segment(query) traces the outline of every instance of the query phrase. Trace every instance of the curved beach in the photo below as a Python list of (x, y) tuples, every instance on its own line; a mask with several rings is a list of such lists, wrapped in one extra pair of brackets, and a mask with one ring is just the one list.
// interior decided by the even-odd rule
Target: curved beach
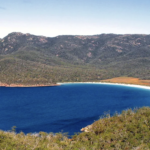
[(112, 85), (117, 85), (126, 86), (138, 88), (149, 89), (150, 91), (150, 86), (142, 85), (131, 84), (119, 83), (115, 83), (101, 82), (66, 82), (62, 83), (56, 83), (60, 85), (67, 84), (99, 84)]

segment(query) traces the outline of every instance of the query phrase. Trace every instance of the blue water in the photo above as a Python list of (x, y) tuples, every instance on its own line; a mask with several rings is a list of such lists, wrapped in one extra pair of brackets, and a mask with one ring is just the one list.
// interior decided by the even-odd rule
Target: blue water
[(111, 115), (116, 112), (120, 112), (125, 109), (146, 106), (150, 106), (150, 90), (146, 89), (131, 87), (115, 85), (86, 84), (66, 84), (61, 86), (51, 87), (13, 88), (5, 87), (0, 87), (0, 129), (5, 130), (10, 130), (12, 126), (17, 126), (17, 132), (23, 131), (25, 133), (44, 131), (47, 132), (67, 132), (71, 135), (75, 133), (75, 132), (79, 132), (81, 128), (86, 126), (92, 123), (96, 120), (100, 118), (105, 112), (110, 112)]

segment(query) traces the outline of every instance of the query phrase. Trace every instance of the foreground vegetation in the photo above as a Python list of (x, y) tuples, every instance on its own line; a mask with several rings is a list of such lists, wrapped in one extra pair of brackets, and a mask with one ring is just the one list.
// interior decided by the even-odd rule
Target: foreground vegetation
[(150, 149), (150, 107), (143, 107), (143, 108), (131, 110), (124, 111), (120, 114), (116, 114), (112, 117), (108, 114), (104, 116), (104, 117), (97, 121), (92, 124), (91, 128), (89, 128), (88, 132), (84, 132), (73, 136), (71, 140), (65, 134), (61, 133), (57, 133), (57, 134), (41, 132), (38, 134), (28, 134), (26, 135), (22, 132), (17, 134), (13, 131), (8, 132), (0, 131), (0, 149), (13, 150), (11, 149), (18, 150), (55, 150), (104, 150), (108, 149), (113, 150), (117, 150), (121, 149), (125, 150), (146, 150)]

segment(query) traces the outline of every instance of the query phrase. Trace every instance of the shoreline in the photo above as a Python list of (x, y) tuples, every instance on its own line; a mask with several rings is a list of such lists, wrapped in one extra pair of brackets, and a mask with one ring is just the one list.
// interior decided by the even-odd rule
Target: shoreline
[(150, 80), (140, 80), (139, 78), (127, 77), (119, 77), (110, 79), (102, 80), (101, 80), (97, 82), (58, 82), (54, 84), (55, 83), (51, 84), (50, 83), (44, 84), (14, 84), (16, 83), (9, 84), (0, 82), (0, 87), (44, 87), (59, 86), (65, 84), (96, 84), (113, 85), (117, 85), (124, 86), (133, 87), (137, 88), (150, 89)]
[(64, 84), (96, 84), (111, 85), (115, 85), (126, 86), (138, 88), (149, 89), (150, 91), (150, 86), (144, 85), (133, 84), (121, 83), (106, 82), (63, 82), (61, 83), (59, 82), (55, 84), (39, 84), (31, 85), (17, 84), (10, 84), (0, 83), (0, 87), (47, 87), (56, 86), (60, 86)]
[(22, 84), (11, 84), (1, 83), (0, 81), (0, 87), (46, 87), (55, 86), (59, 86), (59, 84), (55, 83), (57, 84), (32, 84), (34, 85), (26, 84), (28, 85)]
[(63, 83), (58, 83), (59, 85), (68, 84), (98, 84), (111, 85), (116, 85), (125, 86), (138, 88), (149, 89), (150, 91), (150, 86), (146, 85), (143, 85), (139, 84), (141, 85), (135, 84), (130, 84), (124, 83), (120, 83), (106, 82), (65, 82)]

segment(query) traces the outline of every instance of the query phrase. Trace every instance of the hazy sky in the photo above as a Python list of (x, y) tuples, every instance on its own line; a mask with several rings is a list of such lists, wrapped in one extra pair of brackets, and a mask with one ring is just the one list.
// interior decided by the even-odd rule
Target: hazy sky
[(150, 34), (150, 0), (0, 0), (0, 38), (2, 38), (8, 34), (8, 33), (15, 32), (29, 33), (37, 35), (42, 35), (52, 37), (58, 35), (89, 35), (105, 33), (132, 34), (132, 33), (141, 34)]

